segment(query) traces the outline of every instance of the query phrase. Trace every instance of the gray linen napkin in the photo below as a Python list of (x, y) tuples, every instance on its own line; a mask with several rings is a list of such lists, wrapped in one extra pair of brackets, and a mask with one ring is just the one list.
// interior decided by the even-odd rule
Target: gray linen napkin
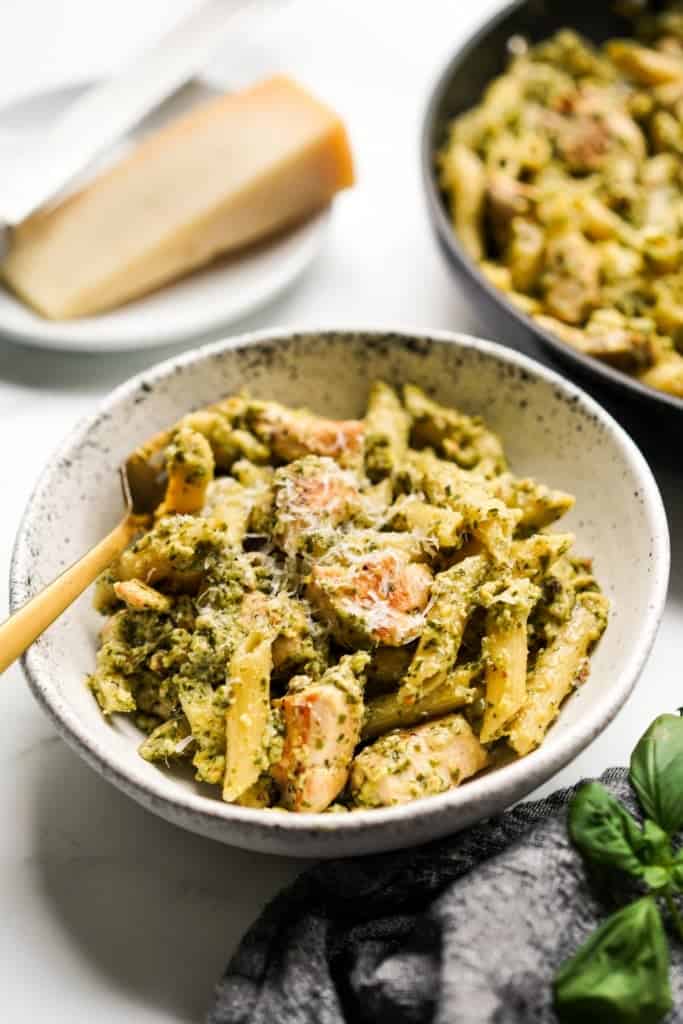
[[(627, 882), (587, 869), (567, 838), (566, 805), (574, 790), (562, 790), (542, 801), (526, 803), (468, 830), (419, 848), (384, 855), (323, 863), (305, 872), (270, 904), (244, 938), (218, 986), (207, 1024), (459, 1024), (548, 1024), (557, 1020), (552, 1008), (551, 981), (557, 967), (603, 918), (634, 895)], [(671, 943), (674, 1010), (667, 1021), (683, 1023), (683, 955), (676, 941)], [(609, 769), (601, 780), (639, 816), (624, 769)]]

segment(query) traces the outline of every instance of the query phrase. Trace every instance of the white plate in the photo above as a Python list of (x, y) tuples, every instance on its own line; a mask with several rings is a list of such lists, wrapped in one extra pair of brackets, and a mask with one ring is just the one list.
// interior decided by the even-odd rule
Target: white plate
[[(106, 314), (72, 321), (54, 322), (41, 318), (0, 284), (0, 334), (19, 342), (40, 347), (84, 351), (107, 351), (145, 348), (192, 339), (231, 324), (266, 304), (296, 281), (317, 255), (329, 222), (329, 208), (291, 231), (240, 256), (227, 258), (153, 294)], [(44, 124), (78, 96), (87, 85), (82, 84), (35, 95), (0, 110), (0, 166), (9, 162), (19, 146), (27, 145)], [(191, 84), (166, 102), (135, 131), (127, 143), (123, 143), (98, 164), (99, 168), (119, 157), (135, 140), (217, 91), (208, 85), (196, 82)]]

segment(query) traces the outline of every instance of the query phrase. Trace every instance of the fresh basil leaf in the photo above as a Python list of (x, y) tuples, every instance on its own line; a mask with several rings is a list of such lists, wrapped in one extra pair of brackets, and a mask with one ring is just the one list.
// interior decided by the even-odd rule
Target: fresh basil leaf
[(665, 714), (657, 718), (639, 741), (632, 754), (630, 764), (630, 779), (645, 813), (670, 835), (674, 833), (683, 826), (683, 718), (672, 714)]
[(672, 999), (669, 981), (669, 953), (667, 940), (659, 911), (653, 897), (644, 897), (614, 914), (581, 946), (575, 955), (561, 965), (554, 980), (554, 1006), (562, 1024), (656, 1024), (672, 1009)]
[(683, 891), (683, 850), (681, 850), (675, 855), (670, 872), (671, 882), (678, 891)]
[(654, 863), (662, 865), (672, 864), (673, 854), (670, 837), (657, 823), (647, 817), (644, 822), (642, 829), (642, 840), (641, 857), (649, 863)]
[(643, 825), (641, 843), (638, 852), (643, 868), (642, 877), (648, 887), (654, 890), (661, 889), (669, 885), (672, 879), (673, 853), (670, 839), (666, 832), (650, 819), (646, 819)]
[(671, 881), (671, 872), (670, 868), (658, 865), (648, 865), (643, 868), (641, 877), (649, 889), (656, 891), (665, 888)]
[(683, 891), (683, 865), (675, 865), (670, 872), (670, 880), (676, 891), (680, 892)]
[(593, 863), (616, 867), (636, 877), (642, 877), (644, 867), (639, 854), (643, 841), (643, 835), (637, 823), (623, 805), (617, 801), (601, 783), (589, 782), (581, 787), (571, 801), (569, 809), (569, 830), (572, 840), (584, 856)]

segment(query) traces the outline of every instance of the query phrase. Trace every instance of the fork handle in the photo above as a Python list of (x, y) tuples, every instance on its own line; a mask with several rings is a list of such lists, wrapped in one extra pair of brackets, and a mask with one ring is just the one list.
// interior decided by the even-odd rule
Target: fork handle
[(123, 550), (136, 532), (137, 526), (133, 516), (126, 516), (108, 535), (40, 592), (0, 625), (0, 673), (4, 672), (74, 601)]

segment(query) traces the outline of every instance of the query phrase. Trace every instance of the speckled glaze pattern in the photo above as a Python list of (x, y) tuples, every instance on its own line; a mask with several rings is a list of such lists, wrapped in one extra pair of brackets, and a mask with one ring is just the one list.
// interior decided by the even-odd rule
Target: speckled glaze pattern
[(578, 501), (566, 524), (577, 534), (577, 551), (595, 555), (596, 572), (613, 604), (610, 624), (592, 662), (590, 679), (565, 707), (542, 747), (522, 760), (447, 793), (396, 808), (343, 815), (295, 815), (228, 806), (181, 771), (161, 770), (138, 757), (139, 734), (125, 716), (105, 721), (83, 680), (93, 666), (99, 618), (91, 608), (91, 594), (86, 594), (29, 650), (23, 662), (33, 693), (68, 743), (98, 772), (151, 811), (180, 826), (232, 845), (280, 854), (327, 857), (377, 852), (419, 843), (464, 827), (523, 797), (563, 767), (604, 729), (632, 691), (654, 639), (665, 601), (669, 567), (669, 540), (665, 514), (655, 481), (639, 450), (607, 413), (579, 389), (533, 361), (494, 344), (447, 332), (351, 331), (320, 330), (299, 333), (268, 331), (217, 342), (163, 363), (116, 389), (91, 418), (80, 424), (53, 455), (38, 482), (18, 533), (11, 570), (11, 604), (15, 609), (111, 528), (122, 511), (115, 468), (136, 445), (186, 412), (247, 386), (255, 395), (308, 406), (331, 417), (362, 414), (370, 382), (379, 376), (393, 383), (416, 382), (439, 400), (483, 415), (503, 437), (513, 470), (575, 493)]

